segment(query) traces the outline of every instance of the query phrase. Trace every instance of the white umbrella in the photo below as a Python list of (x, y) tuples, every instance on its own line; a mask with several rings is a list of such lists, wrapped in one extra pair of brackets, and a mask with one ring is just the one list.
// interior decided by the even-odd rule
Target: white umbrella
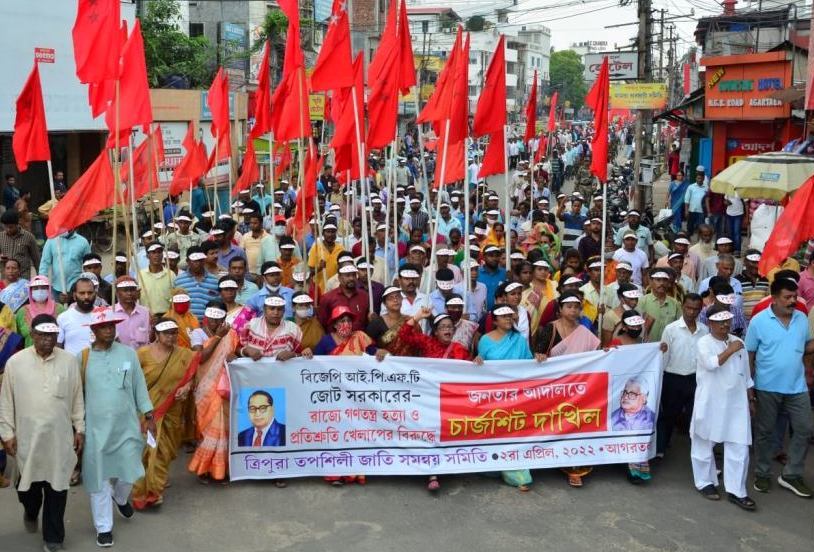
[(731, 195), (737, 193), (741, 198), (756, 199), (763, 199), (779, 201), (799, 188), (814, 172), (814, 157), (799, 154), (782, 152), (771, 152), (750, 156), (737, 162), (725, 169), (711, 180), (711, 191)]

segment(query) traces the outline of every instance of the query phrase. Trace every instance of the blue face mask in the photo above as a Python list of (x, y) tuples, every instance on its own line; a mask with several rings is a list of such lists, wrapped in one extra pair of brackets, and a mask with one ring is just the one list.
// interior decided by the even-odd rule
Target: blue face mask
[(309, 318), (313, 317), (314, 313), (313, 307), (300, 307), (295, 309), (295, 313), (297, 317), (302, 318)]

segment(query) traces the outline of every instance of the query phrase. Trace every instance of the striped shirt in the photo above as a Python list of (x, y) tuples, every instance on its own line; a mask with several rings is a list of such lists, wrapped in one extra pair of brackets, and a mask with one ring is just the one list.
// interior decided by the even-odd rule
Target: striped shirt
[(202, 279), (197, 278), (188, 272), (181, 272), (175, 280), (175, 287), (183, 288), (191, 300), (190, 307), (190, 311), (200, 321), (203, 317), (206, 305), (210, 301), (219, 298), (218, 279), (210, 273), (205, 271)]
[(764, 298), (768, 296), (770, 292), (768, 279), (760, 276), (753, 282), (749, 277), (742, 273), (735, 277), (740, 282), (742, 287), (743, 311), (747, 321), (751, 319), (753, 310), (756, 304)]

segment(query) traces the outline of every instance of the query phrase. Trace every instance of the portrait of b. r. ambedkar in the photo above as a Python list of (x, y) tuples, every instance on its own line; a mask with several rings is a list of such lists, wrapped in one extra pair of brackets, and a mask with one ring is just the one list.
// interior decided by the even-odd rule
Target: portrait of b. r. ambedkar
[(278, 422), (274, 417), (274, 402), (271, 394), (266, 391), (260, 390), (254, 392), (249, 396), (247, 408), (249, 417), (252, 427), (242, 430), (238, 435), (238, 447), (259, 447), (286, 446), (286, 429), (284, 424)]

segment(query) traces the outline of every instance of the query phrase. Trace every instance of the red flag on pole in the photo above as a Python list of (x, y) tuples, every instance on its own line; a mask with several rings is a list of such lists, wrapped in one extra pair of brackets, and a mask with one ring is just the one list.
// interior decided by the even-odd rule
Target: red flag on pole
[(268, 133), (271, 129), (271, 94), (269, 72), (270, 64), (269, 60), (270, 52), (270, 42), (267, 40), (265, 44), (262, 61), (258, 75), (258, 86), (256, 94), (255, 121), (250, 133), (250, 137), (256, 138)]
[(352, 101), (353, 96), (350, 90), (347, 91), (347, 98), (342, 107), (342, 111), (339, 120), (335, 122), (335, 126), (334, 135), (329, 145), (330, 147), (338, 148), (344, 145), (349, 145), (356, 142), (356, 136), (355, 129), (357, 125), (360, 131), (360, 135), (364, 140), (364, 121), (363, 117), (364, 113), (364, 61), (362, 52), (359, 52), (354, 60), (352, 77), (353, 75), (355, 82), (357, 104), (355, 113), (358, 114), (359, 120), (354, 119), (354, 107)]
[(272, 115), (272, 125), (275, 140), (287, 141), (311, 136), (311, 125), (309, 107), (309, 98), (304, 68), (300, 66), (284, 77), (275, 90), (272, 99), (273, 110)]
[(505, 174), (506, 170), (505, 163), (504, 128), (500, 128), (499, 130), (491, 134), (478, 175), (479, 178), (484, 178), (492, 175)]
[(600, 71), (594, 84), (585, 99), (587, 106), (594, 110), (594, 127), (595, 131), (591, 148), (592, 157), (590, 170), (603, 184), (607, 179), (608, 139), (609, 75), (608, 57), (604, 57)]
[(461, 142), (468, 137), (469, 111), (469, 85), (468, 76), (470, 41), (470, 34), (467, 33), (463, 49), (458, 57), (454, 77), (454, 84), (451, 90), (451, 96), (449, 102), (449, 110), (445, 117), (450, 119), (450, 125), (449, 138), (450, 144)]
[(289, 166), (292, 159), (291, 151), (287, 142), (277, 142), (274, 147), (274, 157), (275, 173), (279, 179), (282, 174)]
[(465, 154), (465, 142), (461, 141), (453, 143), (448, 143), (446, 148), (443, 147), (445, 129), (442, 128), (442, 131), (438, 138), (438, 145), (435, 172), (433, 185), (437, 188), (442, 185), (453, 183), (464, 178)]
[[(152, 183), (157, 183), (158, 178), (155, 161), (153, 154), (155, 146), (154, 137), (151, 133), (132, 152), (128, 152), (133, 156), (133, 179), (134, 197), (137, 200), (149, 193)], [(130, 163), (126, 162), (121, 165), (120, 174), (121, 180), (129, 182), (130, 176)], [(124, 193), (125, 197), (128, 197), (129, 191), (129, 186)]]
[(296, 212), (294, 216), (294, 227), (300, 231), (307, 226), (310, 219), (314, 212), (314, 200), (317, 195), (316, 179), (320, 171), (319, 166), (322, 166), (322, 161), (316, 158), (317, 154), (316, 149), (310, 139), (309, 139), (304, 162), (305, 168), (303, 180), (303, 186), (298, 191), (296, 201)]
[(30, 161), (45, 161), (50, 160), (50, 152), (41, 85), (37, 62), (35, 61), (31, 72), (21, 92), (16, 101), (16, 112), (12, 144), (15, 160), (19, 171), (23, 172), (27, 170)]
[(236, 197), (240, 191), (250, 189), (252, 184), (260, 179), (260, 174), (259, 167), (257, 162), (254, 144), (254, 140), (250, 138), (248, 141), (241, 169), (241, 173), (232, 191), (232, 195)]
[(412, 86), (416, 85), (416, 72), (412, 47), (412, 41), (406, 9), (406, 0), (401, 0), (400, 7), (398, 28), (399, 50), (399, 86), (403, 95), (408, 94)]
[(352, 55), (349, 23), (347, 9), (347, 0), (334, 0), (331, 14), (326, 34), (311, 75), (311, 90), (315, 91), (332, 90), (351, 87), (353, 83)]
[(799, 249), (802, 242), (814, 238), (814, 218), (811, 214), (814, 203), (814, 176), (810, 176), (794, 194), (777, 220), (769, 237), (764, 246), (759, 264), (759, 273), (765, 276), (773, 269), (779, 266)]
[(165, 163), (165, 151), (163, 139), (163, 133), (162, 129), (160, 125), (156, 125), (155, 129), (154, 129), (152, 134), (153, 140), (153, 148), (154, 156), (156, 160), (156, 164), (160, 166)]
[(304, 58), (300, 43), (300, 26), (299, 17), (298, 0), (279, 0), (278, 3), (288, 20), (288, 24), (286, 36), (285, 54), (283, 72), (283, 77), (288, 76), (296, 67), (304, 67)]
[(392, 56), (398, 52), (397, 18), (397, 0), (390, 1), (388, 14), (378, 47), (370, 63), (368, 70), (368, 83), (371, 86), (379, 80), (391, 61)]
[(197, 141), (194, 122), (189, 122), (188, 129), (182, 144), (186, 153), (177, 167), (173, 170), (173, 177), (169, 192), (170, 195), (178, 195), (189, 189), (191, 184), (194, 185), (207, 171), (208, 160), (204, 145)]
[[(457, 58), (461, 55), (460, 51), (462, 48), (462, 29), (459, 25), (455, 40), (451, 49), (450, 54), (436, 81), (436, 85), (434, 90), (427, 103), (417, 117), (417, 122), (422, 123), (427, 122), (431, 122), (435, 123), (446, 117), (449, 111), (449, 102), (451, 101), (452, 93), (451, 89), (454, 83), (455, 73), (457, 66)], [(440, 134), (440, 128), (436, 128), (436, 134)]]
[(549, 115), (547, 127), (547, 132), (554, 132), (556, 128), (556, 113), (558, 97), (558, 91), (555, 91), (551, 98)]
[[(120, 131), (129, 130), (133, 127), (139, 125), (149, 125), (153, 120), (143, 41), (141, 31), (140, 20), (136, 19), (134, 26), (127, 41), (122, 50), (121, 65), (119, 75), (119, 92), (118, 125)], [(116, 106), (111, 103), (106, 113), (106, 123), (111, 134), (116, 130)]]
[(51, 211), (46, 229), (46, 234), (49, 239), (76, 228), (89, 220), (99, 212), (110, 207), (113, 203), (114, 189), (114, 176), (108, 157), (108, 151), (103, 149), (99, 156), (84, 174), (71, 186), (66, 194)]
[(120, 40), (118, 35), (120, 28), (120, 0), (79, 0), (76, 18), (72, 31), (73, 46), (77, 77), (81, 83), (100, 83), (106, 80), (115, 80), (119, 75)]
[(524, 136), (524, 142), (527, 143), (535, 136), (536, 132), (537, 95), (537, 71), (535, 70), (531, 89), (525, 109), (525, 120), (526, 124)]
[(473, 123), (473, 135), (477, 137), (497, 132), (501, 132), (506, 124), (506, 110), (500, 108), (506, 105), (505, 48), (505, 37), (501, 35), (486, 72), (483, 88), (479, 97)]
[[(366, 142), (370, 148), (383, 148), (395, 139), (398, 110), (399, 84), (399, 78), (398, 56), (391, 56), (379, 76), (373, 83), (367, 102), (369, 127)], [(347, 103), (352, 110), (352, 104), (349, 100)]]
[(212, 118), (211, 129), (212, 136), (216, 137), (218, 141), (217, 153), (218, 157), (215, 162), (228, 158), (231, 154), (230, 126), (229, 109), (229, 90), (228, 77), (224, 72), (222, 67), (220, 67), (210, 87), (207, 97), (207, 105), (210, 110)]

